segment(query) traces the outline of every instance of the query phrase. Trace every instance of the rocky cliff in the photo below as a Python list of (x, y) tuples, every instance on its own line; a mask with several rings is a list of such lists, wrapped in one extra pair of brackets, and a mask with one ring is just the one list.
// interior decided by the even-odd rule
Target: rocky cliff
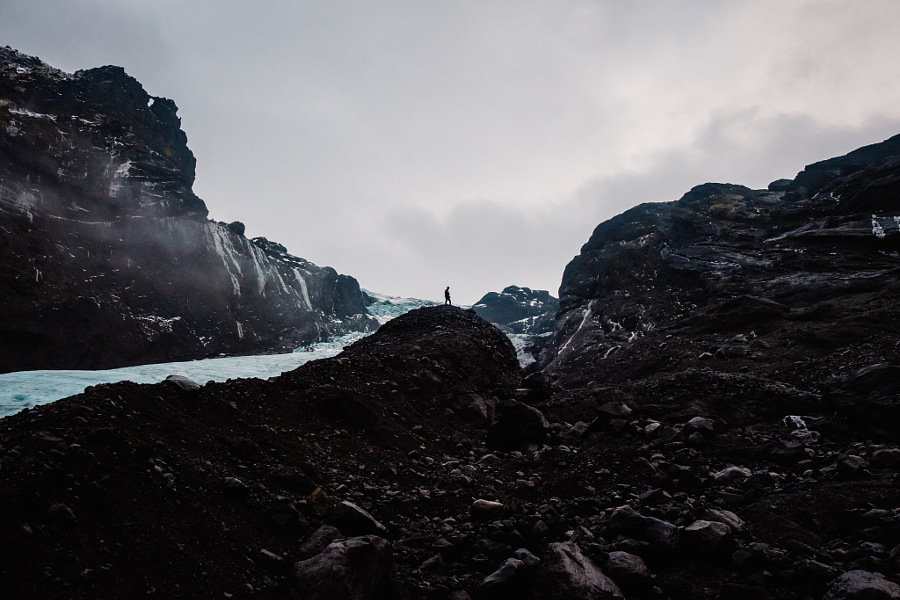
[(559, 307), (559, 301), (545, 290), (533, 290), (526, 287), (508, 286), (499, 293), (490, 291), (471, 307), (482, 318), (493, 323), (508, 333), (527, 334), (539, 334), (552, 331), (555, 315)]
[(641, 206), (601, 225), (565, 274), (561, 312), (540, 371), (521, 378), (513, 345), (500, 331), (471, 312), (444, 305), (413, 310), (329, 359), (314, 361), (276, 378), (196, 384), (177, 377), (152, 386), (125, 382), (88, 388), (84, 393), (2, 419), (0, 429), (0, 515), (0, 580), (13, 598), (210, 597), (489, 600), (566, 598), (787, 599), (900, 598), (900, 452), (895, 431), (900, 427), (895, 213), (890, 208), (897, 180), (895, 140), (809, 167), (794, 180), (776, 182), (769, 191), (722, 185), (699, 186), (677, 202)]
[[(814, 388), (828, 378), (851, 375), (853, 370), (897, 359), (894, 343), (900, 333), (897, 296), (900, 271), (900, 135), (885, 141), (807, 167), (792, 180), (778, 180), (762, 191), (728, 184), (700, 184), (675, 202), (640, 205), (598, 226), (588, 242), (566, 268), (560, 289), (561, 307), (553, 342), (541, 357), (546, 370), (570, 385), (594, 380), (623, 381), (658, 372), (675, 372), (704, 365), (722, 371), (770, 370), (769, 376)], [(884, 346), (885, 355), (864, 357), (864, 344)], [(832, 355), (843, 351), (845, 359), (839, 366)]]
[(151, 96), (121, 68), (110, 66), (67, 74), (8, 48), (0, 50), (0, 226), (2, 230), (0, 290), (5, 301), (0, 312), (0, 371), (46, 368), (99, 368), (291, 347), (348, 328), (367, 328), (376, 325), (367, 315), (357, 281), (288, 254), (283, 246), (260, 238), (248, 239), (240, 222), (227, 225), (208, 220), (206, 204), (192, 192), (195, 162), (172, 100)]

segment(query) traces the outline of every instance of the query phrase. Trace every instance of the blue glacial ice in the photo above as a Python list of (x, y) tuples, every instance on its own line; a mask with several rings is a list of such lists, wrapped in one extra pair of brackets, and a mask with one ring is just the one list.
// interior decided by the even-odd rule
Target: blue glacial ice
[[(294, 369), (307, 362), (337, 355), (348, 345), (364, 337), (364, 333), (354, 332), (329, 341), (300, 348), (289, 354), (261, 355), (219, 358), (145, 365), (106, 370), (50, 370), (28, 371), (0, 374), (0, 417), (83, 392), (85, 387), (128, 380), (137, 383), (158, 383), (173, 374), (182, 375), (201, 384), (211, 381), (222, 381), (239, 378), (257, 378), (266, 379)], [(382, 324), (413, 309), (438, 304), (430, 301), (385, 296), (366, 291), (376, 302), (368, 308), (370, 314)]]

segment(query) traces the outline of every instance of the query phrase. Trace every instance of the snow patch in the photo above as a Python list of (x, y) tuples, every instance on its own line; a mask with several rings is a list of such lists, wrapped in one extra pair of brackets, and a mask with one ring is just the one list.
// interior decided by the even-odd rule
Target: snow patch
[(313, 312), (313, 308), (309, 297), (307, 285), (304, 279), (301, 275), (298, 268), (294, 267), (293, 270), (295, 276), (300, 286), (301, 290), (302, 296), (309, 310)]
[(884, 229), (877, 220), (877, 216), (872, 214), (872, 231), (875, 236), (880, 239), (885, 238), (885, 233)]
[(807, 426), (805, 422), (801, 416), (793, 415), (788, 415), (783, 418), (784, 425), (788, 426), (792, 426), (796, 429), (802, 430), (806, 430)]
[(15, 107), (12, 107), (8, 109), (11, 114), (15, 114), (29, 117), (34, 118), (56, 121), (56, 116), (42, 113), (38, 113), (28, 110)]
[(507, 334), (516, 351), (520, 366), (520, 367), (524, 368), (533, 363), (536, 362), (533, 356), (529, 353), (524, 351), (527, 346), (528, 346), (531, 339), (531, 336), (527, 334)]
[(592, 300), (584, 310), (582, 321), (576, 330), (569, 338), (556, 355), (561, 355), (566, 349), (581, 330), (583, 329), (590, 319), (592, 315), (596, 300)]
[(212, 246), (222, 260), (227, 272), (229, 273), (233, 286), (233, 296), (241, 296), (241, 290), (238, 275), (242, 275), (242, 271), (236, 257), (236, 253), (230, 239), (226, 236), (221, 228), (213, 222), (207, 223), (207, 232), (210, 236), (212, 242)]

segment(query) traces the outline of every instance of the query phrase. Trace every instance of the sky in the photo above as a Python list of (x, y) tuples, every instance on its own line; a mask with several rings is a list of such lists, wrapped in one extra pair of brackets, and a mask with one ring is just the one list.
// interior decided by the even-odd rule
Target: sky
[(194, 190), (207, 204), (212, 220), (245, 222), (248, 237), (262, 236), (285, 245), (291, 253), (355, 277), (364, 288), (392, 295), (439, 300), (449, 285), (455, 302), (470, 305), (486, 293), (512, 284), (557, 292), (564, 268), (599, 223), (639, 203), (675, 200), (697, 184), (726, 181), (760, 189), (775, 179), (792, 177), (806, 165), (900, 134), (900, 3), (893, 0), (626, 0), (620, 1), (382, 0), (378, 2), (234, 0), (5, 0), (0, 3), (0, 45), (8, 45), (68, 72), (110, 64), (122, 66), (152, 95), (174, 99), (197, 164)]

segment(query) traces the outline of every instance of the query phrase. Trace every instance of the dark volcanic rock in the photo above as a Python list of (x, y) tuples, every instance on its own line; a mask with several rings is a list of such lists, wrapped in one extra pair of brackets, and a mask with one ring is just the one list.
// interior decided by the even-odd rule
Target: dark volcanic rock
[(532, 364), (550, 340), (554, 329), (555, 319), (559, 306), (559, 300), (543, 290), (533, 290), (527, 287), (509, 286), (499, 293), (491, 292), (482, 297), (472, 308), (480, 316), (493, 323), (509, 335), (518, 334), (523, 341), (520, 351), (520, 359), (524, 365)]
[(535, 588), (540, 598), (550, 600), (601, 600), (624, 597), (618, 588), (573, 542), (550, 544), (540, 563), (535, 584)]
[(376, 536), (364, 536), (333, 542), (322, 553), (294, 565), (294, 577), (300, 597), (306, 600), (331, 600), (337, 598), (343, 598), (349, 600), (385, 600), (392, 598), (391, 565), (391, 550), (387, 541)]
[(886, 579), (882, 574), (869, 572), (861, 570), (852, 570), (838, 577), (831, 585), (823, 600), (887, 600), (900, 598), (900, 586)]
[[(900, 190), (900, 136), (806, 168), (791, 184), (781, 182), (770, 190), (754, 190), (737, 185), (711, 183), (697, 186), (675, 202), (640, 205), (600, 225), (566, 269), (560, 289), (560, 308), (552, 344), (543, 351), (540, 362), (556, 384), (571, 390), (601, 381), (608, 385), (626, 385), (635, 394), (658, 379), (697, 369), (722, 373), (748, 372), (758, 379), (791, 384), (801, 393), (820, 394), (842, 416), (871, 423), (900, 424), (900, 406), (896, 402), (898, 353), (894, 344), (900, 337), (900, 311), (896, 300), (900, 287), (900, 213), (895, 200)], [(692, 401), (708, 405), (711, 390), (700, 387)], [(871, 360), (873, 342), (880, 347)]]
[(544, 290), (533, 290), (527, 287), (509, 286), (499, 293), (495, 292), (488, 293), (472, 306), (478, 315), (511, 333), (523, 333), (538, 334), (552, 331), (555, 315), (559, 307), (559, 300)]
[(497, 417), (495, 421), (489, 428), (487, 434), (487, 444), (489, 448), (501, 450), (514, 450), (526, 447), (532, 443), (543, 444), (550, 426), (540, 411), (519, 401), (510, 401), (497, 407)]
[[(203, 385), (187, 401), (181, 389), (169, 383), (142, 385), (126, 382), (92, 388), (84, 394), (4, 418), (0, 430), (0, 513), (15, 516), (0, 521), (0, 579), (9, 598), (56, 598), (139, 597), (151, 590), (165, 597), (224, 597), (266, 592), (278, 597), (406, 597), (385, 589), (398, 568), (417, 567), (439, 552), (453, 562), (476, 541), (460, 538), (456, 524), (467, 522), (471, 498), (459, 491), (459, 479), (449, 472), (458, 464), (448, 457), (461, 451), (454, 434), (463, 433), (483, 445), (485, 433), (451, 411), (456, 397), (470, 395), (509, 397), (519, 385), (521, 376), (514, 349), (505, 334), (473, 313), (446, 305), (409, 312), (330, 359), (311, 362), (272, 381), (250, 379)], [(393, 545), (376, 538), (336, 539), (364, 529), (380, 529), (375, 521), (389, 525)], [(440, 525), (442, 540), (428, 533), (428, 552), (419, 557), (412, 529)], [(280, 560), (270, 557), (301, 558), (295, 577), (280, 574)], [(316, 398), (324, 386), (333, 405), (344, 394), (351, 398), (338, 412)], [(484, 537), (484, 548), (505, 550), (508, 546)], [(437, 560), (421, 573), (440, 578)], [(423, 368), (441, 375), (437, 379), (418, 377)], [(422, 523), (423, 508), (441, 518)], [(424, 424), (427, 436), (412, 431), (411, 423)], [(352, 418), (355, 410), (366, 410), (366, 419)], [(516, 541), (513, 525), (505, 539)], [(501, 494), (485, 487), (487, 498)], [(322, 526), (330, 520), (343, 530)]]
[(290, 348), (336, 331), (372, 328), (357, 281), (288, 254), (283, 247), (261, 238), (247, 239), (239, 221), (228, 225), (207, 220), (207, 205), (192, 192), (195, 163), (173, 101), (151, 96), (121, 68), (110, 66), (67, 74), (13, 50), (0, 48), (0, 224), (5, 234), (0, 248), (2, 308), (0, 312), (0, 372), (44, 368), (107, 368), (131, 364), (200, 358), (218, 354)]
[[(116, 384), (90, 387), (86, 393), (0, 419), (0, 579), (6, 596), (20, 598), (252, 597), (271, 598), (379, 596), (410, 600), (621, 597), (617, 585), (636, 598), (784, 598), (893, 597), (900, 570), (900, 507), (897, 503), (900, 347), (897, 322), (896, 263), (890, 142), (807, 168), (808, 174), (758, 192), (735, 186), (702, 185), (676, 203), (640, 207), (603, 225), (567, 276), (554, 352), (545, 355), (547, 369), (522, 379), (514, 348), (504, 333), (472, 312), (444, 305), (411, 312), (327, 360), (315, 361), (271, 380), (237, 380), (200, 386)], [(392, 540), (353, 538), (326, 523), (350, 505), (363, 527), (385, 524)], [(285, 257), (284, 247), (258, 238), (249, 242), (269, 256)], [(336, 300), (353, 286), (329, 272)], [(525, 418), (504, 423), (506, 408)], [(505, 429), (499, 450), (493, 422)], [(233, 223), (226, 235), (240, 237)]]

